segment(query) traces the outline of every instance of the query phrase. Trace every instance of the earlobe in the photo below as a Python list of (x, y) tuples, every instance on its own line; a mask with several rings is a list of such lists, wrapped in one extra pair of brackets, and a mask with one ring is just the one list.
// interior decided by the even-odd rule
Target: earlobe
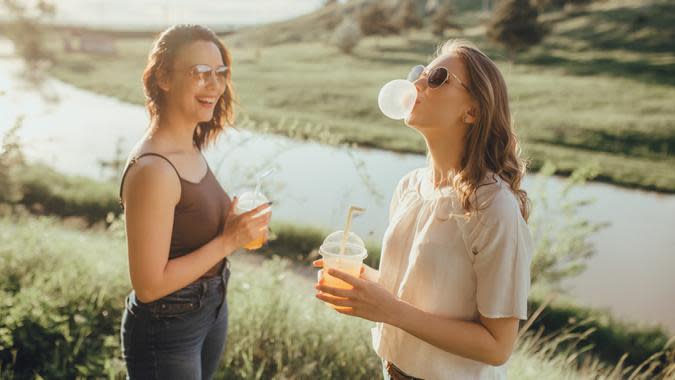
[(470, 124), (474, 124), (476, 121), (476, 109), (474, 108), (470, 108), (465, 114), (463, 119), (464, 123)]
[(157, 84), (160, 89), (166, 92), (168, 92), (170, 87), (168, 78), (167, 73), (163, 71), (159, 71), (156, 75), (157, 75)]

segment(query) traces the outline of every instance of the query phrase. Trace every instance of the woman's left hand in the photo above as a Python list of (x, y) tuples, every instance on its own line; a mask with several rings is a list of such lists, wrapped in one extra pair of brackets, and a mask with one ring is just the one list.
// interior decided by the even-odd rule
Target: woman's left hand
[(358, 278), (338, 270), (332, 269), (328, 269), (328, 274), (345, 282), (351, 285), (354, 289), (343, 289), (326, 286), (321, 280), (315, 287), (318, 291), (315, 297), (332, 305), (338, 306), (337, 311), (343, 314), (354, 316), (377, 322), (382, 322), (391, 324), (392, 319), (397, 313), (396, 311), (399, 304), (399, 299), (377, 283), (364, 278), (363, 274)]

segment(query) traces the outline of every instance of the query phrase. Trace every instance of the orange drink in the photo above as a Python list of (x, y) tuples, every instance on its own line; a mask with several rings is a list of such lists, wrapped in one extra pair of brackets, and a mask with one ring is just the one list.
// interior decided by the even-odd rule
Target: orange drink
[(242, 247), (249, 250), (253, 250), (261, 248), (265, 242), (265, 240), (264, 236), (260, 236), (262, 237), (257, 238)]
[[(262, 193), (258, 192), (248, 191), (239, 196), (235, 213), (238, 215), (251, 210), (263, 204), (268, 202), (268, 200)], [(246, 244), (242, 247), (249, 250), (253, 250), (261, 248), (265, 242), (265, 235), (262, 231), (261, 235), (257, 238)], [(263, 212), (269, 212), (269, 208), (268, 211)]]
[[(358, 278), (360, 275), (363, 261), (367, 255), (364, 243), (356, 234), (350, 233), (345, 237), (343, 231), (337, 231), (326, 238), (319, 250), (324, 262), (322, 274), (323, 283), (328, 286), (337, 288), (348, 289), (353, 288), (349, 284), (326, 273), (330, 269), (336, 269)], [(345, 309), (340, 307), (335, 307), (338, 309)]]

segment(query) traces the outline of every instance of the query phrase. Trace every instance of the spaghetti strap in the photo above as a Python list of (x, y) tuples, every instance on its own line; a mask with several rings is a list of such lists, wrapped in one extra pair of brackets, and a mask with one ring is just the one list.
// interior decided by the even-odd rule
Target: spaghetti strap
[(173, 163), (169, 159), (162, 155), (155, 153), (149, 152), (151, 153), (144, 153), (134, 157), (129, 161), (129, 163), (124, 170), (122, 176), (120, 185), (119, 196), (119, 203), (122, 209), (125, 209), (122, 200), (122, 195), (123, 187), (126, 175), (129, 169), (141, 158), (145, 156), (156, 156), (161, 158), (168, 162), (174, 170), (180, 181), (181, 177), (182, 178)]

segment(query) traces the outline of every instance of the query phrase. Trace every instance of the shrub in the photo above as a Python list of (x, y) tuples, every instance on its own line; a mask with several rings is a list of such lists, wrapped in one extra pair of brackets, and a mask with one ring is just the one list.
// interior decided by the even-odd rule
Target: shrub
[(538, 12), (536, 8), (530, 4), (530, 0), (502, 0), (499, 4), (488, 27), (488, 37), (494, 41), (506, 47), (515, 51), (520, 51), (540, 42), (545, 34), (545, 29), (538, 21)]
[(339, 26), (338, 26), (333, 33), (333, 42), (343, 53), (350, 54), (360, 41), (362, 37), (362, 34), (359, 25), (353, 20), (349, 18), (345, 18)]

